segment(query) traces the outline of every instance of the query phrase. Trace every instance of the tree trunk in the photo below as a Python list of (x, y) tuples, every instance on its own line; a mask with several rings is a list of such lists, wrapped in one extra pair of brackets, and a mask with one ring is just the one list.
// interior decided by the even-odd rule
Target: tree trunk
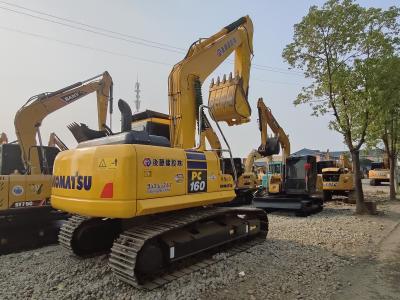
[(395, 200), (396, 198), (396, 191), (395, 186), (396, 182), (395, 177), (395, 170), (396, 166), (395, 165), (395, 161), (396, 159), (394, 155), (389, 155), (390, 176), (390, 200)]
[(397, 156), (395, 159), (394, 167), (395, 165), (394, 178), (395, 188), (396, 196), (399, 192), (399, 184), (400, 184), (398, 180), (399, 175), (398, 172), (398, 167)]
[(356, 213), (359, 214), (364, 214), (368, 212), (366, 206), (365, 207), (364, 196), (362, 186), (361, 176), (360, 165), (359, 152), (360, 151), (356, 150), (351, 151), (351, 152), (354, 176), (354, 180), (356, 196)]

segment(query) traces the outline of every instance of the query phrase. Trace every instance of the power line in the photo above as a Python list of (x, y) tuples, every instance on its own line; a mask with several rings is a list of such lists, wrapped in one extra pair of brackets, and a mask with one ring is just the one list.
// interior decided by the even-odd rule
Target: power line
[[(70, 23), (74, 24), (73, 25), (49, 19), (4, 7), (0, 7), (0, 9), (38, 19), (44, 21), (79, 30), (102, 36), (148, 47), (150, 47), (166, 51), (185, 54), (185, 49), (171, 45), (150, 40), (114, 31), (104, 28), (61, 17), (41, 11), (32, 9), (5, 1), (0, 1), (1, 3), (31, 12), (47, 16), (52, 18)], [(298, 76), (303, 76), (301, 72), (287, 70), (282, 68), (274, 67), (253, 63), (252, 65), (254, 69), (265, 71)], [(88, 28), (83, 28), (75, 25), (77, 24)], [(119, 35), (119, 38), (110, 34)], [(133, 41), (132, 39), (140, 40), (138, 41)], [(99, 32), (98, 30), (102, 31), (104, 32)]]
[(43, 11), (35, 10), (22, 6), (8, 2), (4, 1), (0, 1), (0, 3), (19, 8), (28, 11), (38, 14), (44, 15), (49, 17), (63, 21), (69, 22), (70, 23), (77, 24), (90, 28), (98, 30), (117, 35), (123, 36), (129, 38), (138, 40), (143, 42), (155, 44), (161, 46), (167, 47), (175, 49), (180, 50), (184, 53), (185, 49), (164, 43), (157, 42), (142, 38), (114, 31), (104, 28), (96, 26), (91, 25), (74, 20), (69, 19), (57, 16), (47, 13)]
[(168, 66), (172, 66), (172, 64), (170, 64), (163, 62), (153, 60), (144, 58), (137, 57), (126, 54), (107, 50), (89, 46), (78, 43), (71, 42), (58, 39), (30, 32), (23, 31), (16, 29), (11, 28), (0, 25), (0, 29), (26, 35), (32, 36), (38, 38), (56, 42), (68, 45), (87, 49), (112, 55), (117, 56), (124, 57), (140, 61), (156, 64)]
[[(134, 60), (150, 63), (171, 67), (175, 64), (169, 63), (138, 57), (123, 53), (116, 52), (104, 49), (102, 49), (78, 43), (63, 40), (43, 35), (35, 33), (20, 30), (0, 25), (0, 29), (7, 31), (29, 36), (50, 41), (85, 49), (103, 53), (115, 56), (127, 58)], [(252, 79), (257, 81), (274, 84), (279, 84), (296, 85), (296, 83), (291, 83), (277, 82), (271, 81), (264, 79), (252, 77)]]
[(88, 29), (73, 25), (53, 20), (23, 12), (8, 8), (0, 6), (0, 10), (1, 9), (18, 14), (27, 16), (44, 21), (49, 22), (67, 27), (79, 30), (84, 31), (98, 35), (107, 37), (113, 39), (125, 41), (131, 43), (140, 45), (148, 47), (160, 49), (166, 51), (178, 53), (182, 53), (181, 51), (170, 49), (163, 47), (154, 45), (150, 45), (142, 42), (135, 41), (128, 39), (120, 37), (116, 37), (109, 34), (99, 32), (94, 30)]

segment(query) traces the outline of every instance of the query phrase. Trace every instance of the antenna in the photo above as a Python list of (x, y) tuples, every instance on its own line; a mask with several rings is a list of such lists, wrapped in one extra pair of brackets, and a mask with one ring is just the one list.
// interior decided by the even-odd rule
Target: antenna
[(138, 80), (138, 75), (137, 78), (135, 85), (135, 88), (136, 100), (134, 101), (135, 105), (135, 112), (139, 112), (140, 108), (140, 102), (141, 104), (140, 97), (140, 84)]

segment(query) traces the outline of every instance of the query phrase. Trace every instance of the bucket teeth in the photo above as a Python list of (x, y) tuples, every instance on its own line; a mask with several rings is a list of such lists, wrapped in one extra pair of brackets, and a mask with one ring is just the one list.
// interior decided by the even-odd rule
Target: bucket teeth
[(239, 83), (241, 78), (240, 78), (238, 74), (234, 77), (233, 76), (232, 72), (230, 72), (228, 76), (225, 73), (222, 78), (222, 79), (218, 76), (216, 80), (212, 79), (210, 85), (210, 90), (222, 88), (223, 87), (232, 85), (237, 84)]

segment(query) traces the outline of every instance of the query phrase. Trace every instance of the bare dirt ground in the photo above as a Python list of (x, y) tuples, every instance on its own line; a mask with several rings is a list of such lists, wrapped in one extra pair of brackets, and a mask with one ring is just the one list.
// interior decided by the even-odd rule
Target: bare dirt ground
[(388, 186), (372, 187), (364, 185), (367, 197), (379, 202), (379, 216), (354, 216), (354, 206), (335, 201), (328, 203), (323, 212), (306, 218), (295, 217), (291, 214), (276, 213), (270, 215), (270, 231), (267, 239), (264, 243), (232, 257), (225, 257), (223, 253), (218, 254), (223, 260), (202, 270), (183, 277), (151, 292), (136, 289), (117, 280), (108, 266), (106, 255), (88, 259), (79, 259), (72, 256), (65, 250), (57, 245), (20, 253), (0, 256), (0, 299), (253, 299), (400, 299), (400, 225), (400, 202), (388, 202)]

